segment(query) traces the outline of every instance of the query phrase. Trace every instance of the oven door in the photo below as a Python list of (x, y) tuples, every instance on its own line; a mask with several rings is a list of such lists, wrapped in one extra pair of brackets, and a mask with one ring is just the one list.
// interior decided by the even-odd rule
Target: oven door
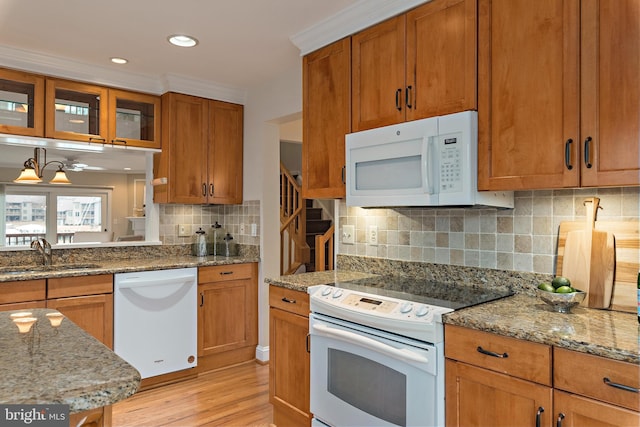
[(311, 355), (311, 411), (317, 419), (330, 426), (338, 427), (351, 426), (434, 426), (443, 424), (444, 399), (442, 374), (440, 385), (437, 380), (438, 350), (434, 345), (398, 336), (362, 326), (317, 314), (310, 314)]

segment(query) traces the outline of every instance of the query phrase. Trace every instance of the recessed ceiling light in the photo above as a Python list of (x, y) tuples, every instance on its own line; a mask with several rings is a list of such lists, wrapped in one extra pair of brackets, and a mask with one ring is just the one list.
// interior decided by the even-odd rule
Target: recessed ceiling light
[(116, 57), (112, 57), (111, 59), (110, 57), (111, 62), (115, 63), (116, 64), (124, 64), (128, 63), (128, 60), (123, 58)]
[(183, 47), (192, 47), (198, 45), (198, 40), (193, 37), (186, 35), (170, 35), (167, 39), (170, 43), (176, 46)]

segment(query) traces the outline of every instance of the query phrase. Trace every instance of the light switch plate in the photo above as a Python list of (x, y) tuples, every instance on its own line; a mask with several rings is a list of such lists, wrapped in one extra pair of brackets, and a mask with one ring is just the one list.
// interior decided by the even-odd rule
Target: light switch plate
[(178, 236), (181, 237), (187, 237), (191, 235), (191, 225), (189, 224), (178, 224)]
[(342, 228), (342, 243), (345, 244), (355, 244), (355, 226), (353, 225), (343, 225)]

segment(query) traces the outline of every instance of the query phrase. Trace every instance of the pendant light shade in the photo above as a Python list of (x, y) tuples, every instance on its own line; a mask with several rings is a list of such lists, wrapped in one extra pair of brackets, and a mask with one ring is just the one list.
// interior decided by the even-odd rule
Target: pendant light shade
[(35, 169), (30, 167), (26, 167), (22, 169), (22, 170), (19, 176), (13, 182), (19, 183), (36, 184), (42, 182), (42, 180), (36, 173)]
[(66, 175), (65, 171), (60, 166), (59, 168), (56, 172), (54, 178), (48, 183), (55, 184), (71, 184), (71, 183)]

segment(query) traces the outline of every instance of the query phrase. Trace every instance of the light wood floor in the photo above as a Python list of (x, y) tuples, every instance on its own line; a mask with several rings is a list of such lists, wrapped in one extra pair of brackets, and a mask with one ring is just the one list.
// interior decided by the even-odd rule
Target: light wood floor
[(268, 381), (268, 365), (249, 363), (201, 375), (197, 378), (141, 392), (113, 406), (112, 427), (159, 427), (163, 426), (184, 427), (211, 426), (242, 427), (268, 427), (272, 421), (272, 406), (269, 402)]

